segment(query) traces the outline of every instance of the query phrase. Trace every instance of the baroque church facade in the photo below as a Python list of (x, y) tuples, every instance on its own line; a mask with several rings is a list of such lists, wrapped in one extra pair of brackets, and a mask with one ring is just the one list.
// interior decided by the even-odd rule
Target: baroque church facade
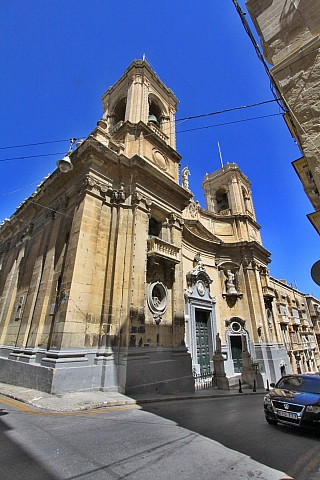
[[(272, 279), (269, 274), (270, 253), (263, 247), (254, 210), (249, 180), (233, 162), (204, 177), (203, 185), (207, 208), (201, 208), (189, 188), (187, 168), (183, 169), (180, 182), (180, 156), (176, 150), (175, 135), (175, 118), (177, 99), (143, 60), (135, 60), (116, 83), (102, 96), (103, 116), (92, 133), (69, 153), (72, 169), (69, 173), (55, 170), (0, 228), (0, 381), (56, 393), (68, 391), (97, 389), (133, 393), (165, 393), (194, 390), (193, 375), (213, 372), (212, 358), (219, 344), (228, 378), (241, 374), (244, 345), (265, 380), (275, 381), (283, 371), (316, 370), (320, 359), (309, 313), (305, 306), (304, 347), (296, 357), (291, 354), (283, 333), (294, 320), (291, 302), (285, 319), (279, 306), (283, 300), (276, 291), (286, 288), (295, 297), (294, 289)], [(299, 336), (300, 304), (297, 308), (296, 327)]]

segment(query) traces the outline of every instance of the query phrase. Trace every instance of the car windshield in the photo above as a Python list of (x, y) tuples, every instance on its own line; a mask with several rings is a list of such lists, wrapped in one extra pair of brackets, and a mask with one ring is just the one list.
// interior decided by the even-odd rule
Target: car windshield
[(276, 387), (279, 388), (288, 390), (301, 391), (305, 392), (310, 393), (320, 394), (320, 377), (310, 377), (289, 376), (283, 378), (277, 383)]

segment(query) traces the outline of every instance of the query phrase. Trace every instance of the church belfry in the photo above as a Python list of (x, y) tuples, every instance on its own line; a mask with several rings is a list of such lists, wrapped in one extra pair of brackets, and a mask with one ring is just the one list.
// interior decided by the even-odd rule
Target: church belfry
[(238, 167), (235, 163), (227, 163), (225, 166), (211, 174), (206, 174), (202, 186), (204, 190), (207, 211), (217, 217), (232, 218), (236, 220), (238, 239), (245, 240), (250, 240), (254, 239), (261, 243), (261, 239), (259, 231), (261, 227), (257, 224), (251, 194), (251, 183)]
[(255, 221), (255, 216), (251, 196), (250, 187), (251, 183), (247, 178), (234, 163), (229, 164), (211, 174), (206, 175), (203, 182), (203, 187), (205, 195), (207, 210), (216, 213), (225, 213), (229, 212), (232, 215), (250, 215)]
[(175, 129), (175, 116), (178, 101), (171, 90), (166, 87), (152, 70), (146, 60), (134, 60), (114, 86), (109, 88), (102, 97), (103, 107), (103, 118), (107, 123), (107, 131), (115, 140), (124, 144), (124, 154), (131, 158), (135, 153), (158, 167), (161, 171), (178, 181), (178, 168), (180, 157), (175, 150), (176, 146)]

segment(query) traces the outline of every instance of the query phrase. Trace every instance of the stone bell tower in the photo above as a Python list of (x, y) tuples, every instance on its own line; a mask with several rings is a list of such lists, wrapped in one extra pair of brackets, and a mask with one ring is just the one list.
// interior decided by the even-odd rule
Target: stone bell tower
[(124, 154), (129, 157), (138, 155), (154, 165), (163, 173), (178, 182), (179, 176), (179, 165), (180, 157), (175, 150), (176, 146), (175, 127), (175, 116), (178, 102), (172, 91), (165, 86), (146, 61), (136, 60), (128, 68), (114, 86), (109, 88), (102, 97), (103, 107), (103, 118), (107, 124), (107, 130), (114, 140), (124, 144)]
[(110, 147), (110, 140), (123, 149), (114, 166), (112, 161), (107, 163), (105, 173), (122, 190), (122, 197), (114, 208), (114, 226), (113, 241), (109, 253), (109, 264), (114, 266), (109, 271), (108, 282), (111, 286), (105, 299), (104, 317), (107, 345), (114, 353), (120, 388), (127, 393), (185, 391), (194, 389), (191, 367), (191, 359), (184, 344), (184, 305), (181, 251), (183, 218), (182, 212), (191, 199), (191, 192), (179, 185), (180, 156), (175, 149), (175, 115), (178, 102), (172, 91), (165, 86), (145, 60), (135, 60), (116, 83), (102, 97), (103, 115), (93, 136), (103, 143), (105, 137)]
[(202, 186), (204, 190), (207, 211), (219, 216), (224, 217), (234, 218), (236, 226), (236, 234), (239, 240), (255, 240), (261, 243), (260, 231), (260, 226), (257, 224), (250, 189), (251, 183), (248, 178), (244, 175), (235, 163), (228, 163), (225, 166), (211, 174), (207, 174), (204, 179)]

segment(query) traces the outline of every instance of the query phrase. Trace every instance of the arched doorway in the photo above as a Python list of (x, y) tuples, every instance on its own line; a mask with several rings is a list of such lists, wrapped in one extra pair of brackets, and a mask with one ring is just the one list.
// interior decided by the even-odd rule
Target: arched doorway
[(243, 342), (246, 342), (246, 346), (250, 354), (249, 341), (249, 335), (246, 329), (244, 328), (245, 322), (244, 320), (238, 317), (233, 317), (227, 321), (227, 329), (226, 338), (229, 349), (229, 355), (232, 360), (233, 366), (233, 370), (234, 374), (242, 372), (242, 360)]
[(199, 255), (195, 257), (195, 266), (187, 275), (187, 281), (188, 287), (185, 291), (186, 311), (186, 344), (192, 358), (192, 365), (194, 373), (205, 375), (210, 373), (213, 369), (212, 357), (214, 352), (215, 345), (214, 345), (216, 333), (215, 304), (215, 298), (210, 295), (210, 284), (212, 281), (207, 273)]

